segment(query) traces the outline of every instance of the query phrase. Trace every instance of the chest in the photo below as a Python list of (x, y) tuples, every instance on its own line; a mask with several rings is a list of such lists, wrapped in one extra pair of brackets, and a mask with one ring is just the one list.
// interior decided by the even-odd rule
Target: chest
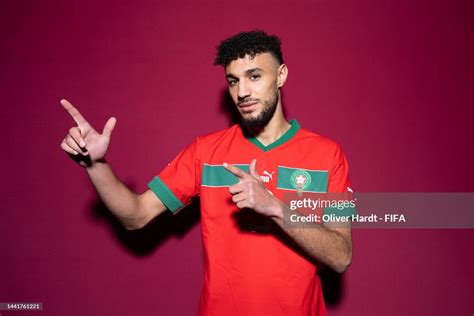
[(285, 151), (263, 152), (254, 151), (252, 152), (224, 153), (219, 155), (211, 155), (202, 161), (201, 170), (201, 187), (207, 189), (228, 187), (238, 182), (238, 178), (225, 169), (222, 165), (225, 162), (232, 164), (248, 173), (249, 164), (253, 159), (257, 159), (257, 172), (265, 186), (274, 193), (281, 193), (286, 190), (301, 190), (311, 192), (326, 192), (328, 187), (328, 182), (330, 170), (330, 161), (323, 158), (315, 152), (307, 151), (293, 151), (289, 148)]

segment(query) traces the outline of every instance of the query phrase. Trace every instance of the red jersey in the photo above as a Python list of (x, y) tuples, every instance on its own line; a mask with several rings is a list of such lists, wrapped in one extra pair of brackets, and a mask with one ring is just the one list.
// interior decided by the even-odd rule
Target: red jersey
[(303, 189), (309, 192), (345, 192), (349, 186), (347, 162), (339, 145), (328, 139), (300, 128), (299, 123), (292, 119), (290, 129), (275, 142), (265, 147), (254, 137), (245, 133), (238, 124), (224, 130), (197, 138), (170, 163), (149, 183), (149, 187), (171, 211), (175, 212), (190, 203), (193, 197), (200, 196), (202, 236), (204, 249), (204, 282), (199, 305), (199, 315), (273, 315), (326, 315), (318, 270), (279, 228), (273, 221), (252, 211), (239, 210), (232, 201), (229, 186), (238, 182), (237, 178), (221, 166), (225, 162), (236, 165), (247, 172), (252, 159), (257, 158), (257, 170), (267, 189), (282, 201), (285, 190), (297, 190), (290, 176), (298, 169), (311, 177), (311, 184)]

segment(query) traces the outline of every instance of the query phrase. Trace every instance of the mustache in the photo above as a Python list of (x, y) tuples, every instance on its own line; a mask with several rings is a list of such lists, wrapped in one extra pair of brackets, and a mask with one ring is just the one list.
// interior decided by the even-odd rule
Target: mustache
[(260, 102), (260, 99), (248, 98), (241, 100), (237, 102), (237, 104), (238, 106), (244, 103), (253, 102)]

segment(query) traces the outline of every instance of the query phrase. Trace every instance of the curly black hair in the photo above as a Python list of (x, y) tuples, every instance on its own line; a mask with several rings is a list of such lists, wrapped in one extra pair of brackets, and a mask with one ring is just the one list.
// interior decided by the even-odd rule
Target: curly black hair
[(271, 53), (277, 60), (280, 64), (284, 64), (281, 48), (281, 41), (279, 37), (275, 35), (269, 35), (259, 29), (248, 32), (241, 32), (233, 36), (222, 41), (217, 47), (217, 55), (214, 62), (214, 65), (221, 65), (225, 67), (231, 62), (239, 58), (244, 58), (246, 54), (253, 57), (257, 54), (262, 53)]

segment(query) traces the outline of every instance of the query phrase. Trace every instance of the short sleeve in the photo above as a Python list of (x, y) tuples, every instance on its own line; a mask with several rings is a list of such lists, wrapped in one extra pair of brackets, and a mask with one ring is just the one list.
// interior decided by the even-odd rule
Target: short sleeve
[(171, 212), (175, 213), (191, 202), (193, 198), (199, 195), (200, 183), (201, 178), (200, 176), (201, 170), (200, 165), (200, 142), (198, 137), (191, 144), (184, 149), (156, 176), (151, 181), (148, 186)]
[[(324, 213), (327, 214), (333, 214), (337, 216), (349, 217), (356, 214), (356, 207), (353, 198), (353, 191), (351, 187), (351, 182), (349, 178), (349, 168), (347, 160), (339, 144), (337, 144), (335, 148), (333, 161), (329, 172), (328, 187), (328, 196), (331, 200), (335, 200), (338, 202), (337, 207), (331, 207), (325, 208)], [(341, 226), (341, 223), (336, 222), (336, 226)]]
[(335, 150), (333, 162), (331, 168), (329, 172), (328, 187), (328, 192), (348, 192), (352, 193), (351, 183), (349, 177), (349, 168), (347, 160), (342, 150), (341, 146), (337, 143)]

